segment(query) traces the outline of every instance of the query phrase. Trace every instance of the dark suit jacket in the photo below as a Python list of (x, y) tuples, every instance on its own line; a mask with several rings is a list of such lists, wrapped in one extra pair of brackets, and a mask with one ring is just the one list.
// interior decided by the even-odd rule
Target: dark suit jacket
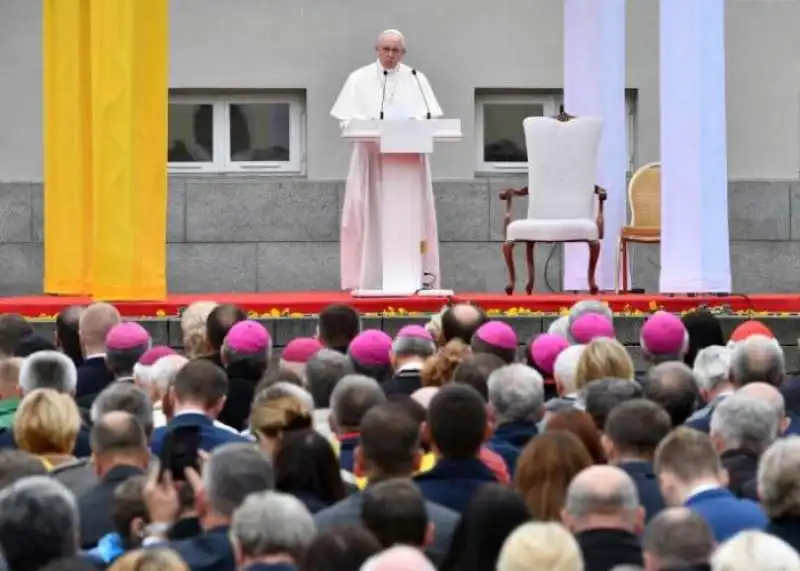
[(81, 546), (85, 549), (90, 549), (96, 546), (99, 540), (105, 535), (115, 531), (112, 519), (113, 496), (117, 486), (132, 476), (144, 474), (144, 471), (137, 467), (121, 465), (113, 468), (107, 472), (100, 482), (91, 488), (77, 499), (81, 532)]
[(161, 451), (165, 436), (169, 430), (179, 426), (196, 426), (200, 428), (201, 449), (209, 452), (220, 445), (233, 442), (251, 442), (246, 438), (231, 431), (214, 426), (213, 421), (203, 413), (182, 413), (173, 417), (166, 426), (155, 428), (151, 442), (151, 452), (158, 457)]
[[(453, 534), (459, 519), (459, 514), (451, 510), (426, 500), (426, 510), (429, 521), (434, 527), (434, 539), (432, 543), (427, 549), (428, 556), (437, 564), (442, 562), (449, 549)], [(318, 529), (321, 532), (334, 527), (347, 526), (361, 526), (361, 512), (363, 500), (363, 493), (359, 492), (349, 496), (330, 507), (316, 513), (314, 519)]]
[(511, 476), (514, 474), (517, 460), (524, 446), (533, 438), (538, 435), (538, 429), (536, 425), (532, 423), (518, 422), (512, 422), (499, 425), (495, 430), (494, 434), (488, 443), (488, 448), (501, 456), (505, 462)]
[(584, 571), (610, 571), (619, 565), (626, 565), (643, 566), (643, 558), (638, 537), (630, 532), (617, 529), (593, 529), (577, 533), (575, 537), (581, 549), (585, 564)]
[(406, 396), (410, 396), (422, 386), (420, 373), (422, 369), (409, 368), (397, 372), (393, 377), (382, 384), (381, 386), (387, 397)]
[(191, 571), (231, 571), (236, 569), (234, 555), (228, 534), (230, 529), (226, 526), (213, 529), (191, 538), (170, 543), (169, 547), (177, 552)]
[(758, 467), (759, 459), (759, 453), (745, 449), (732, 449), (724, 451), (721, 455), (721, 461), (728, 474), (729, 478), (728, 489), (739, 498), (748, 497), (747, 484), (755, 479)]
[(648, 462), (640, 461), (621, 462), (618, 467), (627, 473), (633, 480), (636, 485), (639, 496), (640, 503), (645, 510), (646, 516), (646, 521), (648, 521), (658, 513), (664, 509), (665, 505), (658, 484), (658, 479), (654, 472), (652, 464)]
[(354, 470), (354, 452), (360, 441), (360, 436), (356, 434), (354, 435), (344, 435), (338, 438), (339, 444), (339, 461), (341, 469), (352, 473)]
[(764, 531), (769, 534), (774, 536), (784, 541), (797, 551), (800, 552), (800, 518), (780, 518), (771, 520)]
[(114, 375), (108, 370), (104, 357), (95, 357), (84, 361), (82, 366), (77, 369), (77, 377), (76, 401), (80, 407), (90, 409), (93, 402), (96, 396), (111, 383), (114, 381)]
[(718, 543), (725, 541), (741, 531), (753, 529), (762, 530), (766, 527), (768, 522), (766, 516), (758, 504), (750, 500), (737, 498), (727, 488), (716, 488), (701, 492), (689, 498), (685, 505), (703, 517), (710, 525)]
[(492, 471), (488, 468), (477, 458), (462, 459), (456, 460), (441, 458), (432, 469), (424, 473), (417, 475), (414, 479), (427, 500), (450, 509), (461, 515), (474, 495), (484, 484), (498, 482)]
[(255, 389), (264, 371), (254, 369), (246, 363), (235, 363), (228, 366), (226, 370), (228, 377), (229, 386), (226, 400), (217, 420), (237, 430), (243, 431), (247, 426)]

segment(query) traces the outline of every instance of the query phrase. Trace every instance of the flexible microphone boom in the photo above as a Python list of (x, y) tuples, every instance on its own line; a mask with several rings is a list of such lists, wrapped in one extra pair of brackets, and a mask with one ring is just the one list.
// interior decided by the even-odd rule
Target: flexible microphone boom
[(380, 112), (380, 119), (383, 120), (384, 118), (384, 107), (386, 94), (386, 90), (388, 78), (388, 71), (383, 69), (383, 84), (381, 101)]
[(431, 116), (431, 111), (423, 88), (416, 69), (412, 69), (412, 72), (411, 72), (415, 79), (422, 97), (426, 110), (426, 119), (431, 119), (432, 115)]

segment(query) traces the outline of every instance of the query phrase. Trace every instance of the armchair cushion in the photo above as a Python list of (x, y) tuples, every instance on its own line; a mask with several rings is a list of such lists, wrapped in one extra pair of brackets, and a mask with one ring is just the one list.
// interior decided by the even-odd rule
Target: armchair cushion
[(514, 220), (507, 226), (506, 240), (537, 242), (564, 242), (597, 240), (599, 236), (598, 227), (594, 220), (578, 218), (562, 219), (528, 219)]

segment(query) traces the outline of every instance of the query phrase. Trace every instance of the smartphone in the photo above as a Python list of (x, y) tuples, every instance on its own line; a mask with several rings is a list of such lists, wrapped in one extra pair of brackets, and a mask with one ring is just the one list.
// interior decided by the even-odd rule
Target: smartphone
[(159, 458), (161, 471), (169, 470), (174, 480), (179, 481), (185, 480), (185, 469), (191, 467), (199, 471), (200, 430), (198, 426), (183, 426), (174, 428), (166, 433)]

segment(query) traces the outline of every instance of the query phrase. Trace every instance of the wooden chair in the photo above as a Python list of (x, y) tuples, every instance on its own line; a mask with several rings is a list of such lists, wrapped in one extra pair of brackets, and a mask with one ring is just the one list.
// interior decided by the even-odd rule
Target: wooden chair
[[(632, 177), (628, 186), (628, 202), (631, 214), (631, 221), (621, 229), (618, 241), (618, 245), (615, 281), (615, 292), (628, 291), (628, 244), (634, 243), (659, 244), (661, 237), (661, 168), (660, 163), (654, 162), (639, 168)], [(621, 280), (622, 286), (621, 291), (619, 285)]]
[[(513, 252), (516, 242), (525, 242), (528, 279), (524, 289), (529, 296), (534, 288), (534, 247), (537, 242), (552, 243), (586, 242), (590, 250), (587, 277), (589, 292), (598, 292), (595, 276), (603, 233), (603, 204), (606, 199), (606, 191), (596, 185), (597, 158), (602, 127), (602, 119), (589, 117), (574, 117), (563, 112), (557, 118), (529, 117), (523, 121), (528, 155), (528, 186), (520, 189), (504, 189), (498, 197), (505, 202), (503, 254), (507, 265), (509, 280), (504, 292), (509, 295), (513, 293), (516, 279)], [(512, 202), (515, 197), (528, 196), (527, 218), (512, 221)]]

